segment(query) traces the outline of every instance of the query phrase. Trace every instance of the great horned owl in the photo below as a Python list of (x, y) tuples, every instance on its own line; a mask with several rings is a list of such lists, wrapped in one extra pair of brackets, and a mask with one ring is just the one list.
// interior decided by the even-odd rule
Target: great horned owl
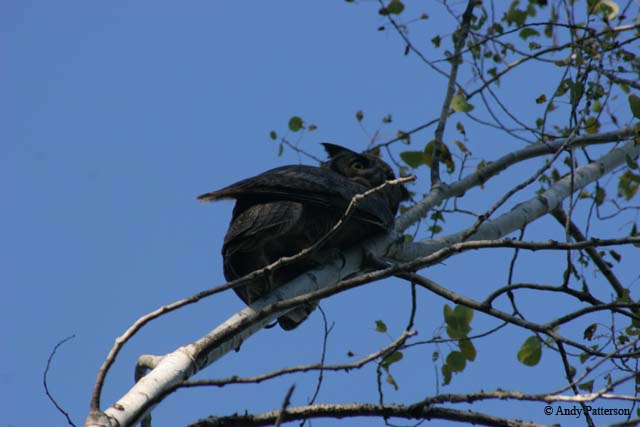
[[(396, 177), (390, 166), (374, 155), (357, 153), (338, 145), (323, 143), (330, 160), (320, 166), (292, 165), (275, 168), (254, 177), (242, 180), (222, 189), (199, 196), (200, 201), (212, 201), (222, 199), (235, 199), (236, 203), (229, 228), (224, 239), (222, 251), (225, 278), (231, 281), (264, 267), (285, 256), (292, 256), (313, 244), (327, 233), (343, 215), (351, 198)], [(372, 194), (359, 203), (354, 213), (338, 232), (323, 245), (320, 250), (345, 249), (376, 233), (391, 229), (400, 203), (409, 197), (405, 186), (395, 184)], [(309, 269), (316, 263), (312, 257), (305, 257), (276, 271), (268, 278), (257, 279), (247, 285), (235, 289), (236, 293), (247, 305)], [(294, 309), (277, 320), (284, 330), (294, 329), (315, 307), (315, 303)]]

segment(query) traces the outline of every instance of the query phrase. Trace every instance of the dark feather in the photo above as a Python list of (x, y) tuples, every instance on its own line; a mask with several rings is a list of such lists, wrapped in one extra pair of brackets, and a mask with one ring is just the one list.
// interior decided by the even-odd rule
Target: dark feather
[[(359, 154), (338, 145), (325, 143), (324, 147), (330, 159), (320, 167), (297, 165), (279, 167), (198, 197), (202, 201), (213, 201), (223, 199), (235, 199), (236, 203), (222, 249), (225, 278), (234, 280), (272, 263), (285, 256), (293, 256), (325, 236), (344, 214), (352, 198), (395, 177), (390, 167), (380, 159), (370, 154)], [(400, 202), (409, 196), (404, 186), (390, 186), (368, 196), (359, 202), (353, 214), (343, 227), (322, 246), (321, 251), (345, 249), (375, 234), (391, 228)], [(317, 262), (315, 254), (300, 259), (275, 272), (269, 277), (259, 279), (235, 291), (244, 302), (249, 304), (309, 269)], [(278, 320), (284, 329), (292, 329), (305, 319), (316, 305), (310, 304), (291, 311)]]

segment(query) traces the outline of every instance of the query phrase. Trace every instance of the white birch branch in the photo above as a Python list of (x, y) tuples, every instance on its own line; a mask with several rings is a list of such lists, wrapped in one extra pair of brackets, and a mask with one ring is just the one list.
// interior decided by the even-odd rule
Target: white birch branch
[[(485, 222), (470, 236), (465, 240), (491, 240), (499, 238), (519, 229), (553, 210), (572, 194), (571, 176), (569, 175), (554, 183), (551, 187), (539, 195), (514, 207), (511, 211), (502, 215), (494, 220)], [(573, 192), (577, 191), (592, 183), (604, 175), (611, 173), (614, 169), (624, 164), (627, 156), (633, 160), (640, 155), (640, 144), (632, 140), (621, 147), (612, 150), (598, 160), (576, 169), (573, 178)], [(407, 243), (392, 248), (389, 254), (392, 258), (405, 261), (428, 255), (444, 247), (461, 241), (464, 231), (429, 241)], [(462, 183), (464, 179), (455, 184)]]
[[(468, 175), (460, 180), (450, 184), (441, 183), (441, 187), (432, 190), (430, 194), (402, 215), (396, 222), (396, 229), (402, 231), (418, 221), (426, 212), (435, 206), (439, 205), (442, 201), (451, 197), (461, 197), (470, 189), (481, 185), (489, 179), (516, 163), (544, 155), (553, 153), (568, 142), (566, 138), (533, 144), (507, 154), (487, 164), (475, 172)], [(585, 135), (572, 138), (571, 142), (567, 144), (566, 149), (582, 146), (621, 141), (631, 138), (640, 134), (640, 128), (627, 126), (615, 131), (592, 135)]]
[[(182, 347), (163, 357), (156, 367), (138, 382), (117, 402), (103, 412), (92, 411), (85, 422), (88, 427), (123, 427), (130, 426), (137, 422), (157, 404), (165, 392), (238, 347), (243, 341), (288, 310), (279, 311), (255, 320), (255, 313), (277, 302), (319, 290), (334, 288), (338, 282), (361, 268), (363, 251), (361, 247), (355, 247), (345, 252), (342, 257), (317, 269), (307, 272), (235, 314), (205, 336), (195, 342)], [(549, 212), (572, 193), (568, 178), (555, 183), (543, 194), (517, 206), (510, 212), (482, 225), (469, 239), (496, 239), (513, 231)], [(553, 151), (553, 146), (561, 146), (565, 141), (559, 140), (548, 144), (533, 145), (506, 156), (480, 170), (428, 197), (415, 208), (399, 219), (397, 229), (404, 229), (420, 217), (419, 211), (439, 203), (444, 196), (460, 195), (516, 162)], [(640, 152), (640, 146), (631, 141), (622, 147), (612, 150), (597, 161), (577, 169), (574, 177), (573, 190), (577, 191), (623, 164), (626, 156), (637, 158)], [(458, 240), (462, 232), (433, 242), (408, 244), (393, 249), (392, 257), (400, 259), (412, 259), (432, 252)], [(637, 134), (635, 128), (624, 128), (616, 132), (575, 139), (572, 145), (625, 139)], [(389, 234), (368, 241), (363, 246), (375, 256), (384, 256), (395, 241), (395, 235)]]

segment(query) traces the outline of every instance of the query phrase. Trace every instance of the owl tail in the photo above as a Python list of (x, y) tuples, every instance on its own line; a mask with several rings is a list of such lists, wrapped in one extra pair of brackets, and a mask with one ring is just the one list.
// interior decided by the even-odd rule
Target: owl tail
[(294, 329), (304, 321), (311, 313), (317, 306), (317, 303), (306, 303), (306, 304), (296, 308), (289, 312), (285, 315), (278, 318), (278, 322), (282, 329), (287, 331)]

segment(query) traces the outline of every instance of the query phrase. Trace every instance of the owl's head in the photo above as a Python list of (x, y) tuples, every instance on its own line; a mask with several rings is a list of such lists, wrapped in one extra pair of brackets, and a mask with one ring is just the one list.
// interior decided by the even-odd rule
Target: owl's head
[[(372, 188), (380, 185), (388, 180), (392, 180), (396, 178), (392, 169), (388, 164), (378, 157), (372, 154), (366, 153), (358, 153), (341, 146), (329, 143), (322, 143), (330, 159), (323, 166), (354, 181), (359, 183), (368, 188)], [(409, 199), (409, 193), (403, 185), (398, 185), (390, 188), (389, 195), (393, 199), (392, 203), (398, 205), (400, 201)]]

